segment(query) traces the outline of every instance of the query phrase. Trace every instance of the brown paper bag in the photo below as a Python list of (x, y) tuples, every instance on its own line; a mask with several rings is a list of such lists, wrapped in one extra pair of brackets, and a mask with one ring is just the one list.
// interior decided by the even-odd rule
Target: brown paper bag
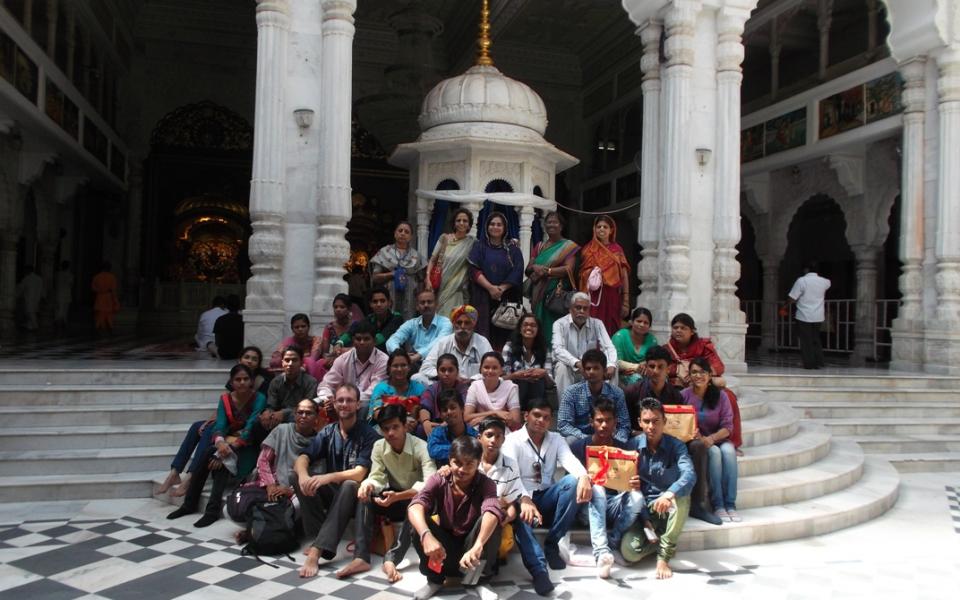
[(637, 468), (638, 452), (624, 450), (610, 446), (587, 446), (586, 450), (587, 456), (587, 469), (593, 484), (622, 492), (630, 490), (629, 480), (637, 474)]
[(664, 405), (663, 407), (665, 412), (666, 422), (664, 429), (664, 433), (672, 436), (686, 443), (695, 438), (698, 430), (697, 417), (694, 407), (690, 405)]

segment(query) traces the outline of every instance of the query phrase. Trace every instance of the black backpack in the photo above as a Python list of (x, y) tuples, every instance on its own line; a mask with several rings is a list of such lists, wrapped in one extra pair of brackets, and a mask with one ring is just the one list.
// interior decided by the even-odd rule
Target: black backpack
[(300, 545), (295, 522), (295, 508), (288, 498), (277, 502), (256, 503), (250, 507), (246, 530), (248, 542), (242, 550), (243, 555), (252, 555), (259, 560), (259, 555), (268, 555), (273, 556), (286, 555), (298, 549)]

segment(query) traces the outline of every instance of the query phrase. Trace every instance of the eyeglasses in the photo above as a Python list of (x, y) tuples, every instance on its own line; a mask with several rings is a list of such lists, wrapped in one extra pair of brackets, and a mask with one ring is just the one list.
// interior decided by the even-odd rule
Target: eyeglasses
[(704, 376), (708, 374), (706, 371), (700, 370), (695, 371), (691, 370), (688, 374), (692, 377), (695, 377)]

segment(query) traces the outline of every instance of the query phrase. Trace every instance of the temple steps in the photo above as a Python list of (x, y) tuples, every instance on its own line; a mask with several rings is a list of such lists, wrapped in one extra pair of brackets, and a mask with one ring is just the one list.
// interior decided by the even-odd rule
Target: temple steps
[[(106, 369), (78, 374), (37, 370), (26, 377), (0, 371), (0, 404), (0, 501), (19, 501), (148, 497), (157, 489), (191, 421), (209, 417), (223, 388), (223, 372), (218, 370), (191, 381), (189, 374), (131, 369), (115, 374)], [(740, 491), (738, 503), (745, 522), (716, 527), (691, 519), (681, 543), (685, 548), (708, 548), (793, 538), (829, 531), (878, 516), (897, 499), (897, 472), (879, 457), (867, 455), (851, 440), (837, 440), (828, 427), (803, 418), (804, 412), (783, 401), (771, 401), (768, 393), (756, 386), (738, 386), (742, 420), (745, 456), (740, 458)], [(181, 501), (165, 494), (153, 496), (176, 505)]]
[(944, 376), (902, 375), (879, 372), (875, 374), (824, 375), (786, 374), (749, 374), (736, 377), (739, 383), (751, 389), (762, 389), (772, 404), (786, 405), (800, 411), (804, 419), (823, 425), (837, 439), (853, 441), (861, 445), (865, 453), (881, 456), (902, 472), (960, 470), (957, 454), (960, 450), (960, 378)]
[(192, 386), (201, 385), (216, 385), (222, 388), (228, 379), (227, 375), (233, 363), (224, 363), (225, 367), (211, 368), (164, 368), (152, 366), (148, 368), (120, 367), (113, 366), (65, 369), (48, 367), (26, 366), (20, 368), (0, 367), (0, 380), (15, 385), (23, 386), (108, 385), (166, 385), (187, 384)]

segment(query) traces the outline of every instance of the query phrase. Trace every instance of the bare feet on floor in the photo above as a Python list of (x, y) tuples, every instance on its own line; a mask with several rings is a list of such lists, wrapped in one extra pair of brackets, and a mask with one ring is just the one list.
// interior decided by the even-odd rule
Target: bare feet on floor
[(178, 471), (172, 468), (171, 470), (157, 491), (157, 493), (162, 494), (168, 491), (172, 487), (180, 483), (181, 481), (180, 475)]
[(174, 497), (181, 497), (185, 495), (189, 487), (190, 475), (188, 474), (183, 477), (179, 484), (172, 488), (169, 492), (169, 496)]
[(311, 546), (308, 550), (304, 563), (298, 571), (299, 576), (302, 578), (310, 578), (316, 576), (318, 572), (318, 563), (320, 555), (320, 549)]
[(336, 577), (341, 579), (349, 577), (356, 574), (368, 571), (371, 569), (370, 563), (359, 558), (354, 558), (352, 561), (335, 573)]
[(671, 578), (673, 574), (672, 570), (667, 562), (658, 559), (656, 567), (656, 579), (666, 579)]
[(382, 570), (385, 575), (390, 583), (395, 583), (401, 580), (403, 577), (402, 573), (398, 570), (393, 562), (387, 561), (382, 564)]

